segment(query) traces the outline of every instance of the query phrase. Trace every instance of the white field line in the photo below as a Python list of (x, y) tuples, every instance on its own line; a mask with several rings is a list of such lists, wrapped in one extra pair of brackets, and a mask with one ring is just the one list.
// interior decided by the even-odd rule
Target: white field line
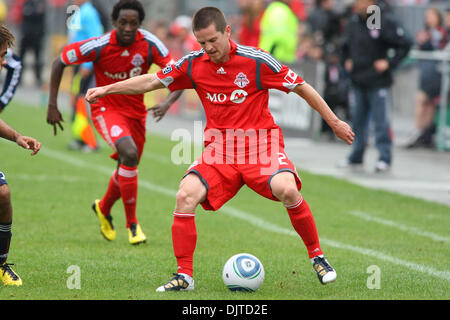
[(379, 224), (397, 229), (406, 232), (411, 233), (416, 235), (430, 238), (436, 241), (450, 242), (450, 238), (434, 233), (426, 231), (421, 230), (415, 227), (407, 226), (393, 221), (380, 218), (361, 211), (348, 211), (347, 213), (351, 215), (362, 219), (370, 222), (374, 222)]
[[(367, 248), (359, 247), (320, 237), (320, 242), (328, 246), (355, 252), (363, 255), (372, 257), (417, 271), (450, 281), (450, 271), (442, 271), (434, 269), (434, 268), (418, 264), (404, 260)], [(234, 217), (248, 222), (255, 226), (259, 227), (265, 230), (298, 238), (298, 234), (292, 230), (280, 227), (276, 225), (269, 223), (264, 220), (237, 209), (225, 206), (220, 210)]]
[(155, 153), (150, 151), (151, 152), (143, 152), (142, 156), (147, 159), (156, 161), (163, 164), (173, 164), (173, 162), (170, 158), (170, 157)]
[(84, 180), (84, 178), (78, 176), (58, 175), (35, 174), (32, 175), (28, 174), (14, 174), (14, 179), (17, 179), (29, 181), (64, 181), (65, 183), (78, 182)]
[[(331, 247), (355, 252), (365, 256), (372, 257), (423, 273), (449, 281), (450, 281), (450, 271), (442, 271), (426, 266), (404, 260), (367, 248), (355, 246), (324, 238), (321, 238), (321, 243)], [(220, 211), (221, 211), (231, 216), (245, 221), (259, 228), (276, 233), (290, 236), (299, 237), (293, 230), (287, 229), (268, 222), (251, 214), (225, 205)], [(61, 152), (45, 148), (39, 152), (54, 159), (64, 161), (78, 167), (92, 169), (111, 176), (113, 169), (104, 166), (91, 164), (85, 161), (68, 156)], [(140, 179), (139, 184), (143, 187), (152, 191), (158, 192), (171, 197), (175, 197), (177, 191), (172, 189), (165, 188), (147, 181)]]

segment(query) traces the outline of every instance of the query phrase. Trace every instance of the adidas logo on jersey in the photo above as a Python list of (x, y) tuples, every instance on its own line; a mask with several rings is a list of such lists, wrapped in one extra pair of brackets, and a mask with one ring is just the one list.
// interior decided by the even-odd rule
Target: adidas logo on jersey
[(226, 74), (226, 71), (222, 68), (224, 67), (220, 67), (217, 71), (217, 74)]
[(122, 57), (125, 56), (129, 56), (130, 55), (128, 51), (129, 50), (124, 50), (121, 55)]

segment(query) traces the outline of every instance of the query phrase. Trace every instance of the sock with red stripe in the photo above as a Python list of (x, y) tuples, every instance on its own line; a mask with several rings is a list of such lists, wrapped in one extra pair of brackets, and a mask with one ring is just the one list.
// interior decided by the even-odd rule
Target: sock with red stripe
[(133, 167), (129, 167), (122, 164), (119, 167), (118, 175), (118, 179), (120, 191), (125, 211), (127, 228), (133, 223), (139, 224), (136, 217), (136, 204), (138, 184), (137, 173), (138, 173), (137, 166)]
[(195, 222), (195, 213), (184, 213), (174, 212), (174, 219), (172, 227), (172, 237), (174, 252), (177, 262), (178, 268), (177, 273), (184, 273), (192, 277), (193, 275), (193, 257), (197, 240), (197, 234)]
[(111, 209), (115, 202), (119, 199), (121, 195), (120, 192), (119, 183), (117, 179), (117, 171), (115, 170), (112, 175), (109, 182), (107, 190), (105, 194), (102, 199), (101, 199), (99, 204), (101, 212), (106, 216), (110, 214)]
[(11, 227), (12, 223), (0, 223), (0, 265), (6, 262), (8, 255), (11, 239), (12, 235), (11, 231)]
[(318, 234), (315, 222), (311, 211), (308, 205), (304, 199), (300, 195), (300, 199), (294, 204), (286, 207), (292, 224), (297, 233), (299, 234), (303, 241), (306, 247), (308, 252), (309, 258), (312, 258), (323, 254), (323, 253), (320, 247)]

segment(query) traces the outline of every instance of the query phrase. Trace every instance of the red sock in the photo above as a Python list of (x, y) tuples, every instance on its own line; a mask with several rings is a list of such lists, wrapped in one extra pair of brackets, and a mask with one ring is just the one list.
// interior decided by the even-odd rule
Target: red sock
[(296, 204), (290, 206), (286, 206), (292, 224), (297, 233), (299, 234), (303, 241), (308, 251), (309, 259), (319, 255), (323, 254), (320, 248), (319, 239), (317, 230), (312, 213), (308, 205), (304, 199), (300, 195), (300, 198)]
[(137, 166), (133, 167), (128, 167), (122, 164), (119, 167), (119, 171), (118, 180), (119, 184), (120, 192), (124, 206), (126, 216), (126, 220), (127, 228), (129, 228), (132, 223), (138, 223), (136, 216), (136, 211), (137, 191), (138, 185), (137, 172), (138, 174)]
[(172, 237), (174, 252), (177, 261), (178, 269), (177, 273), (185, 273), (192, 277), (193, 275), (193, 257), (197, 240), (197, 233), (195, 223), (195, 213), (182, 213), (174, 212), (174, 219), (172, 227)]
[(118, 182), (116, 177), (117, 173), (116, 169), (112, 175), (109, 182), (108, 188), (105, 194), (101, 200), (99, 204), (101, 212), (106, 216), (110, 214), (110, 211), (115, 202), (120, 198), (120, 193), (119, 182)]

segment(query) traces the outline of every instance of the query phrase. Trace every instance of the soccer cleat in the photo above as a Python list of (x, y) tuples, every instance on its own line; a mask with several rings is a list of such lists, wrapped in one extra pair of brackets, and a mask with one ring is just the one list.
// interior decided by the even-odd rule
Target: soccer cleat
[(10, 264), (4, 263), (0, 265), (0, 277), (4, 285), (11, 285), (20, 286), (22, 285), (22, 281), (20, 277), (12, 270), (10, 266), (14, 264)]
[(132, 223), (128, 229), (129, 240), (130, 244), (135, 245), (137, 245), (146, 242), (147, 238), (143, 232), (139, 224), (133, 223)]
[(190, 291), (194, 290), (194, 280), (190, 276), (183, 274), (174, 273), (175, 278), (173, 278), (168, 282), (162, 286), (158, 287), (155, 292), (177, 291)]
[(100, 221), (101, 227), (101, 233), (104, 237), (106, 240), (111, 241), (115, 239), (116, 237), (116, 231), (112, 223), (112, 215), (104, 216), (100, 209), (99, 204), (100, 200), (96, 199), (93, 204), (92, 208)]
[(318, 277), (320, 282), (324, 285), (328, 283), (333, 282), (336, 280), (337, 275), (335, 271), (328, 262), (323, 256), (318, 256), (311, 259), (313, 267)]

